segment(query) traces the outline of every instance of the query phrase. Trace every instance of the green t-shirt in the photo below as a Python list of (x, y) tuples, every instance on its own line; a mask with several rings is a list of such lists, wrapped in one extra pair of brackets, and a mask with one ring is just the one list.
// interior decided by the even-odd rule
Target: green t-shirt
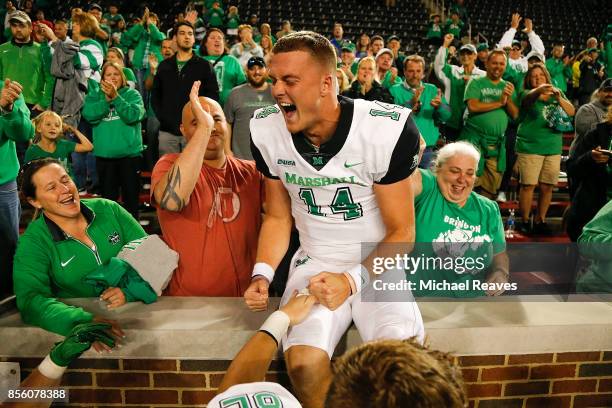
[(59, 160), (71, 178), (74, 178), (71, 165), (68, 159), (71, 153), (75, 151), (76, 143), (65, 139), (58, 139), (56, 143), (56, 148), (54, 152), (49, 152), (44, 150), (37, 144), (31, 145), (26, 151), (24, 160), (26, 163), (33, 160), (45, 158), (54, 158)]
[[(222, 59), (215, 64), (213, 68), (219, 85), (220, 103), (223, 106), (233, 88), (241, 84), (245, 83), (247, 79), (239, 61), (233, 55), (225, 54)], [(220, 57), (209, 55), (202, 57), (212, 64)]]
[(238, 14), (230, 15), (228, 13), (227, 19), (227, 23), (226, 25), (228, 29), (236, 29), (239, 27), (240, 23), (240, 18)]
[(177, 68), (179, 73), (181, 72), (183, 68), (189, 60), (181, 61), (177, 59)]
[(219, 8), (212, 8), (207, 11), (205, 15), (208, 22), (209, 27), (221, 28), (224, 24), (224, 13), (223, 9)]
[(456, 24), (450, 19), (448, 19), (446, 24), (445, 27), (445, 32), (448, 33), (453, 34), (454, 38), (460, 39), (461, 37), (461, 33), (463, 29), (464, 24), (461, 20)]
[[(465, 122), (464, 131), (481, 137), (485, 137), (487, 145), (494, 145), (498, 143), (499, 139), (503, 137), (509, 122), (509, 118), (504, 107), (482, 113), (469, 113)], [(500, 80), (496, 85), (487, 77), (481, 77), (479, 78), (474, 78), (469, 81), (465, 91), (464, 100), (467, 104), (468, 99), (476, 99), (484, 103), (497, 102), (501, 99), (503, 90), (506, 84), (506, 80)], [(517, 99), (515, 91), (512, 96), (513, 100)]]
[[(431, 105), (431, 101), (437, 97), (438, 89), (434, 84), (422, 83), (424, 89), (420, 97), (421, 107), (418, 112), (413, 112), (413, 116), (416, 125), (419, 131), (425, 140), (427, 147), (432, 147), (436, 145), (440, 135), (438, 125), (446, 122), (451, 117), (451, 111), (443, 94), (441, 97), (442, 103), (436, 108)], [(391, 87), (390, 92), (394, 99), (395, 104), (412, 108), (411, 101), (414, 95), (415, 89), (411, 87), (405, 82)]]
[[(521, 108), (517, 133), (516, 151), (519, 153), (543, 155), (557, 155), (562, 153), (562, 132), (557, 131), (551, 127), (551, 117), (556, 109), (561, 108), (555, 98), (551, 98), (547, 101), (543, 101), (539, 99), (527, 110)], [(524, 90), (520, 95), (520, 101), (532, 90)]]
[[(493, 201), (472, 191), (465, 205), (461, 207), (446, 200), (440, 190), (435, 176), (430, 170), (418, 169), (422, 177), (422, 191), (415, 199), (416, 246), (411, 256), (427, 258), (426, 267), (417, 268), (416, 272), (407, 274), (407, 279), (416, 283), (417, 287), (413, 292), (415, 296), (472, 297), (486, 294), (476, 285), (484, 280), (494, 255), (505, 251), (505, 235), (498, 205)], [(428, 288), (425, 283), (432, 281), (463, 284), (465, 288), (458, 287), (439, 290)], [(437, 263), (431, 259), (440, 259)]]
[(428, 30), (426, 36), (427, 39), (436, 38), (442, 38), (442, 28), (440, 24), (435, 24), (431, 21), (428, 26)]
[(591, 221), (584, 226), (582, 233), (578, 239), (578, 246), (581, 256), (588, 260), (589, 262), (585, 273), (577, 278), (576, 289), (578, 293), (603, 293), (610, 294), (612, 290), (612, 245), (612, 201), (610, 201), (601, 208)]

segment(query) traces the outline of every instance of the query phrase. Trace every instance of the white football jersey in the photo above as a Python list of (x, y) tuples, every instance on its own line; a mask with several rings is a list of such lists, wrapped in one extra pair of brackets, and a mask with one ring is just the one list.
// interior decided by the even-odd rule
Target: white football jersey
[(270, 382), (255, 382), (253, 383), (238, 384), (231, 387), (224, 392), (214, 397), (208, 404), (208, 408), (251, 408), (255, 407), (266, 408), (301, 408), (299, 401), (287, 390), (279, 384)]
[[(412, 118), (407, 122), (411, 110), (400, 106), (378, 102), (340, 98), (342, 110), (346, 114), (352, 110), (352, 118), (341, 115), (336, 133), (325, 146), (335, 138), (346, 139), (337, 153), (327, 159), (327, 163), (317, 163), (316, 152), (311, 154), (313, 163), (307, 161), (298, 151), (293, 138), (305, 138), (301, 135), (293, 135), (287, 130), (283, 114), (277, 105), (260, 109), (255, 112), (250, 124), (254, 155), (260, 169), (266, 176), (280, 179), (291, 197), (292, 214), (299, 232), (301, 248), (311, 257), (332, 264), (354, 264), (362, 261), (367, 254), (361, 254), (361, 243), (377, 243), (383, 239), (386, 232), (377, 203), (373, 188), (374, 183), (387, 184), (401, 180), (408, 176), (418, 166), (419, 134)], [(325, 164), (317, 170), (315, 164)]]

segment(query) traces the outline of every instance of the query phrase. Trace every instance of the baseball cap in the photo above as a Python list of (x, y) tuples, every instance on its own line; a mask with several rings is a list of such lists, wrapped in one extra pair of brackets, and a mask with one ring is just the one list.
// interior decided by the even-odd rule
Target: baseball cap
[(97, 3), (93, 3), (89, 6), (88, 10), (90, 11), (96, 9), (102, 11), (103, 11), (102, 7), (98, 4)]
[(521, 47), (521, 42), (517, 40), (513, 40), (511, 45), (512, 47), (517, 46)]
[(341, 51), (345, 51), (354, 52), (356, 48), (355, 44), (349, 41), (347, 41), (342, 44)]
[(486, 43), (479, 43), (476, 48), (478, 52), (490, 49), (488, 43), (484, 42)]
[(19, 10), (17, 11), (11, 12), (9, 15), (9, 22), (12, 21), (16, 21), (25, 24), (31, 24), (31, 20), (29, 16), (24, 12)]
[(255, 57), (251, 57), (247, 62), (247, 68), (250, 69), (254, 66), (257, 65), (264, 68), (266, 67), (266, 64), (263, 58), (262, 57), (254, 56)]
[(397, 35), (392, 35), (387, 39), (387, 43), (392, 42), (390, 41), (397, 40), (395, 41), (401, 42), (401, 41)]
[(477, 50), (475, 46), (471, 44), (466, 44), (462, 46), (461, 45), (459, 52), (466, 51), (466, 50), (470, 52), (471, 53), (477, 53)]
[(536, 51), (532, 51), (528, 53), (526, 57), (527, 57), (527, 61), (528, 61), (533, 58), (536, 58), (542, 62), (545, 62), (545, 56), (540, 53)]
[(392, 57), (394, 57), (392, 50), (391, 50), (388, 48), (381, 48), (377, 54), (376, 53), (375, 59), (377, 59), (384, 54), (387, 53)]
[(612, 78), (608, 78), (602, 82), (598, 90), (602, 91), (603, 90), (608, 91), (612, 91)]

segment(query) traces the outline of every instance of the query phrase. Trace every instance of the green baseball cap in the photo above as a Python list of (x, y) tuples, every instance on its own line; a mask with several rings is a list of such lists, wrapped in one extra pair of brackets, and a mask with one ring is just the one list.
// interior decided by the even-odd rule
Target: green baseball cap
[(477, 46), (477, 50), (478, 52), (486, 50), (488, 51), (489, 50), (489, 46), (488, 43), (484, 42), (486, 43), (479, 43)]

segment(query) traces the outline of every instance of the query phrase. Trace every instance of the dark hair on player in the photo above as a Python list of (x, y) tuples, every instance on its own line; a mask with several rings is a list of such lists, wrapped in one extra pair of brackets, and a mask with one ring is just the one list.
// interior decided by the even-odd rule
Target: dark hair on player
[(428, 350), (413, 339), (407, 340), (385, 340), (363, 344), (346, 353), (333, 364), (333, 378), (326, 399), (325, 408), (351, 407), (356, 408), (398, 408), (402, 407), (425, 408), (455, 408), (466, 407), (468, 402), (460, 368), (455, 364), (451, 355), (442, 352)]
[(190, 27), (193, 31), (195, 34), (195, 30), (194, 27), (190, 22), (186, 21), (182, 21), (177, 23), (176, 24), (174, 27), (173, 32), (176, 34), (181, 26), (186, 26)]
[(274, 46), (272, 50), (272, 54), (277, 54), (298, 51), (308, 52), (314, 60), (327, 69), (331, 73), (335, 73), (337, 57), (334, 47), (327, 38), (317, 33), (309, 31), (298, 31), (300, 32), (291, 33), (280, 38)]

